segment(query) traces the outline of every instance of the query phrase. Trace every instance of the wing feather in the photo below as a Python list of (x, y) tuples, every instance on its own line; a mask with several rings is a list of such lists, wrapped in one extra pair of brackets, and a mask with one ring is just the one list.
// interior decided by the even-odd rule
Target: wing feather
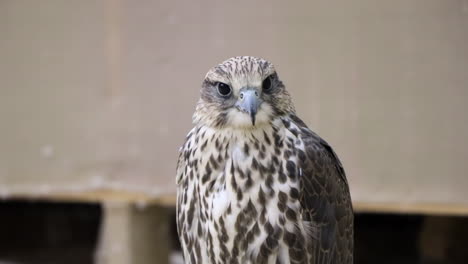
[(317, 233), (314, 244), (313, 254), (315, 260), (311, 263), (326, 264), (324, 263), (348, 264), (353, 263), (353, 211), (349, 189), (344, 169), (340, 161), (330, 145), (307, 127), (296, 115), (290, 117), (293, 123), (300, 128), (300, 136), (304, 143), (306, 155), (301, 160), (298, 165), (302, 172), (300, 180), (301, 189), (300, 203), (301, 201), (303, 219), (313, 222), (317, 227)]

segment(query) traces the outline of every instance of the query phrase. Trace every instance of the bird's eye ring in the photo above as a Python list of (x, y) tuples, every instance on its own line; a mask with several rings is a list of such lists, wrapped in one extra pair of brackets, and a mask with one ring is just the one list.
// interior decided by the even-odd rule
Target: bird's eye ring
[(262, 86), (263, 91), (267, 92), (271, 90), (272, 86), (271, 80), (271, 76), (269, 76), (263, 81)]
[(217, 82), (216, 85), (217, 90), (220, 95), (224, 97), (229, 96), (231, 94), (232, 90), (230, 86), (228, 84), (220, 82)]

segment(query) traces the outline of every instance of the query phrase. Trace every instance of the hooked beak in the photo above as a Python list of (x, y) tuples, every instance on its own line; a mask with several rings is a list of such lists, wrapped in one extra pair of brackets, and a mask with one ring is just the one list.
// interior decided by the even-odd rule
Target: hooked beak
[(254, 89), (248, 88), (244, 88), (240, 90), (240, 92), (238, 101), (235, 105), (242, 111), (249, 114), (250, 117), (252, 122), (252, 125), (255, 125), (257, 111), (261, 101), (260, 102), (259, 93)]

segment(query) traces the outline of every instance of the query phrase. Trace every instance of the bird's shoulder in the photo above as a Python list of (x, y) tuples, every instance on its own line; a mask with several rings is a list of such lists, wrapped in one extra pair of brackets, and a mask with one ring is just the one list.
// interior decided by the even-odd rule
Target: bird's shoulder
[(305, 153), (299, 153), (299, 162), (302, 170), (309, 169), (313, 169), (316, 171), (323, 171), (337, 176), (339, 181), (348, 186), (345, 172), (341, 162), (334, 150), (324, 139), (307, 127), (307, 126), (300, 118), (293, 114), (282, 120), (284, 125), (284, 126), (297, 137), (301, 139), (304, 145), (303, 150), (304, 148)]
[(189, 132), (185, 138), (183, 145), (179, 148), (179, 153), (176, 168), (176, 184), (179, 185), (184, 177), (185, 172), (186, 173), (187, 169), (186, 165), (190, 162), (190, 158), (192, 154), (193, 151), (194, 141), (199, 139), (196, 136), (196, 135), (200, 129), (199, 127), (193, 127)]

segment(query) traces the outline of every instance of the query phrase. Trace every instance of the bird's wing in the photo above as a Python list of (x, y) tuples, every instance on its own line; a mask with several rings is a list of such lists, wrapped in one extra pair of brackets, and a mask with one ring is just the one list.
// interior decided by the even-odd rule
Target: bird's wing
[[(176, 218), (177, 230), (180, 238), (187, 233), (185, 229), (184, 224), (187, 220), (184, 211), (187, 207), (187, 190), (188, 186), (187, 179), (187, 174), (189, 158), (191, 153), (190, 144), (192, 138), (193, 132), (193, 128), (187, 136), (183, 145), (180, 147), (178, 159), (176, 167), (176, 179), (177, 191), (176, 214)], [(185, 255), (187, 255), (187, 249), (185, 243), (181, 239), (181, 245)]]
[(322, 139), (308, 128), (303, 121), (293, 114), (290, 118), (295, 125), (300, 129), (299, 133), (304, 143), (305, 149), (305, 155), (299, 155), (299, 159), (298, 166), (301, 173), (300, 178), (300, 199), (302, 210), (302, 216), (305, 221), (311, 221), (313, 225), (317, 227), (316, 234), (311, 239), (315, 241), (313, 247), (308, 250), (315, 260), (313, 263), (326, 264), (336, 263), (345, 264), (349, 264), (353, 262), (353, 212), (347, 179), (343, 168), (337, 156), (330, 146)]
[(176, 171), (176, 183), (178, 191), (177, 192), (176, 212), (176, 216), (177, 222), (176, 221), (177, 230), (180, 235), (181, 231), (181, 227), (180, 212), (183, 200), (182, 191), (181, 193), (181, 188), (185, 188), (182, 185), (182, 180), (184, 179), (185, 171), (184, 167), (185, 169), (184, 151), (183, 149), (185, 145), (185, 142), (184, 144), (179, 151), (178, 162), (177, 160)]

